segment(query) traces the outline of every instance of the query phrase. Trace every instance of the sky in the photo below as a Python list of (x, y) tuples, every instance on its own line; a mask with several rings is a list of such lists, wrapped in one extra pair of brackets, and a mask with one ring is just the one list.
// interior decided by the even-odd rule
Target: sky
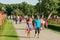
[(0, 0), (0, 3), (7, 4), (14, 4), (24, 2), (24, 1), (30, 4), (34, 5), (39, 1), (37, 0)]

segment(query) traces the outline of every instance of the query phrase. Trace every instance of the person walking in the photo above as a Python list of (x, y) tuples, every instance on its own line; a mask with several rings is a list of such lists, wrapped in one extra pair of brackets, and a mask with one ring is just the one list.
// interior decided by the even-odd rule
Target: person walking
[(20, 16), (19, 18), (19, 22), (20, 24), (22, 20), (22, 16)]
[(44, 27), (45, 23), (44, 18), (39, 19), (41, 20), (41, 27), (44, 31)]
[[(35, 20), (35, 36), (34, 37), (36, 36), (36, 33), (38, 35), (38, 38), (39, 38), (39, 33), (40, 33), (41, 20), (39, 19), (39, 17), (36, 18), (36, 20)], [(38, 34), (37, 33), (38, 33)]]
[(30, 37), (30, 31), (33, 30), (32, 18), (29, 18), (28, 21), (28, 25), (27, 23), (28, 26), (26, 30), (27, 34), (27, 37)]
[(17, 25), (18, 19), (18, 18), (19, 17), (15, 16), (15, 21)]
[(48, 21), (46, 19), (45, 23), (45, 27), (48, 28)]
[(20, 22), (19, 18), (19, 14), (17, 17), (18, 23)]

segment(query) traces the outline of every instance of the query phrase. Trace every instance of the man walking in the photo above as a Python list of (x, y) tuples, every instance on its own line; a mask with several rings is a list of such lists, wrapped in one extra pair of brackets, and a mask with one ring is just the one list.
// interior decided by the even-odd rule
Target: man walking
[[(36, 18), (36, 20), (35, 20), (35, 36), (36, 36), (36, 34), (38, 35), (38, 38), (39, 38), (39, 33), (40, 33), (40, 26), (41, 26), (41, 21), (40, 21), (40, 18), (38, 17)], [(37, 34), (38, 33), (38, 34)]]

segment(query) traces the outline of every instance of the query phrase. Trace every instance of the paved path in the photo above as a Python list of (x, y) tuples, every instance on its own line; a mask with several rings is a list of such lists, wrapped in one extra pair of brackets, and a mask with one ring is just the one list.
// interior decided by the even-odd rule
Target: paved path
[(40, 36), (39, 38), (35, 37), (34, 39), (34, 31), (35, 30), (31, 31), (31, 35), (30, 38), (27, 38), (25, 31), (25, 30), (27, 26), (25, 22), (24, 21), (20, 24), (15, 24), (14, 22), (14, 26), (15, 28), (17, 33), (20, 40), (60, 40), (60, 35), (50, 31), (46, 29), (41, 31)]

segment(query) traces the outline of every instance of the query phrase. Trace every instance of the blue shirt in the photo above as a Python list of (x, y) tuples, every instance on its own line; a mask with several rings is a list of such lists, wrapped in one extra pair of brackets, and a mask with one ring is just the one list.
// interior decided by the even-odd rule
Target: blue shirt
[(35, 24), (36, 28), (40, 28), (41, 24), (41, 20), (35, 20)]

